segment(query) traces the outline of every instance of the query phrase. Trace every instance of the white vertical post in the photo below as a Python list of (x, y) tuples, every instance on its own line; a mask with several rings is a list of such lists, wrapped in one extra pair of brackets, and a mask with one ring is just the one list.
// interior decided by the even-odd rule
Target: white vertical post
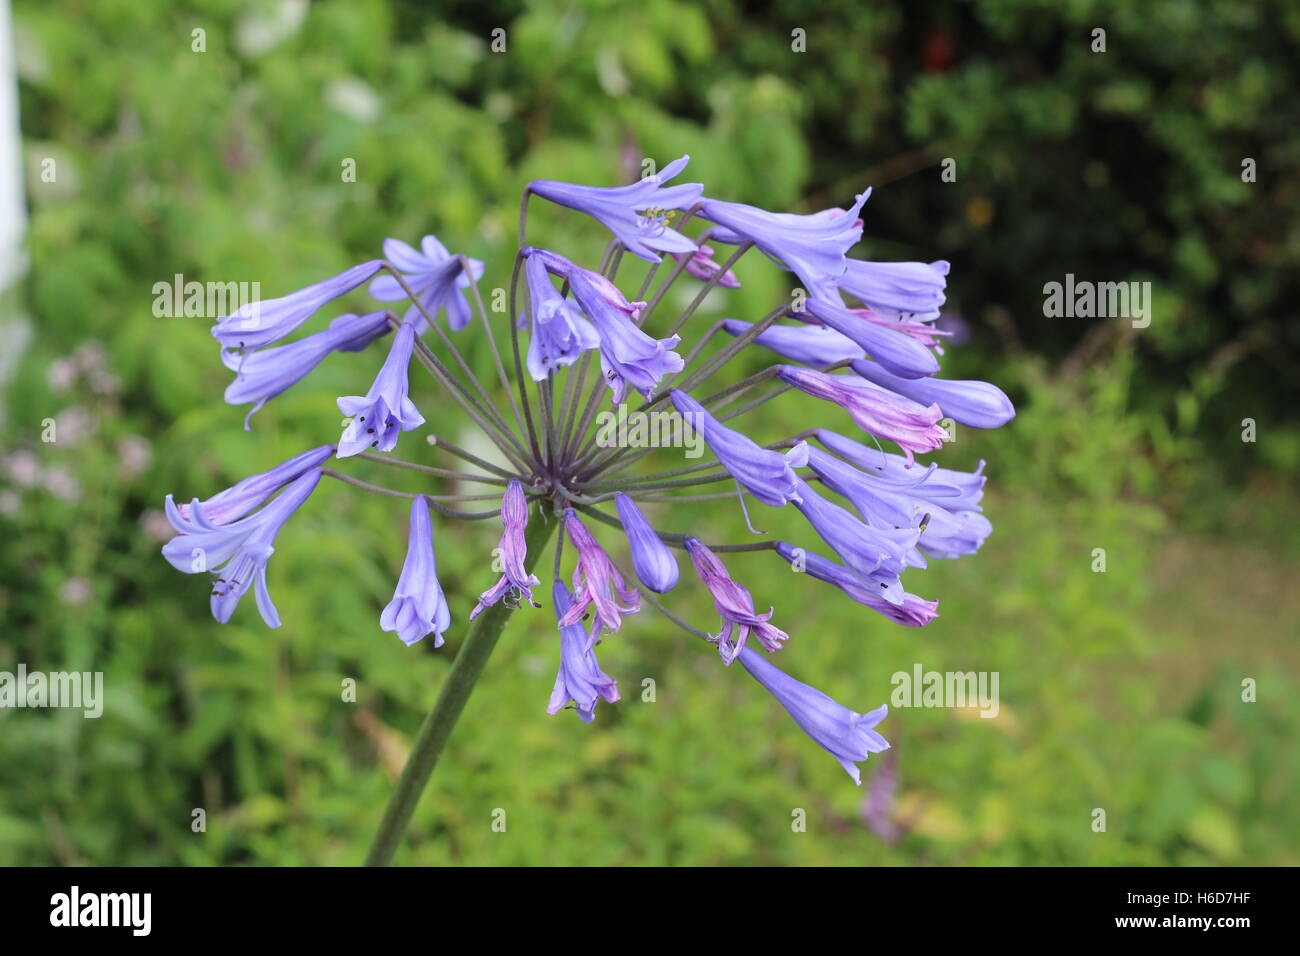
[[(24, 176), (18, 110), (18, 81), (14, 50), (14, 38), (9, 0), (0, 0), (0, 387), (10, 377), (31, 334), (29, 322), (22, 310), (21, 298), (16, 287), (26, 269), (26, 254), (23, 242), (27, 221), (24, 193)], [(0, 402), (0, 424), (5, 420), (5, 408)]]

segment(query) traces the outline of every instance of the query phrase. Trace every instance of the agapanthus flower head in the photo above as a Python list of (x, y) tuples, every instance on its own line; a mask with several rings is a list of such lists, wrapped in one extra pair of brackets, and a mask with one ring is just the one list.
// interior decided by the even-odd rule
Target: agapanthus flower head
[(226, 350), (244, 350), (260, 348), (278, 341), (291, 334), (325, 304), (361, 286), (382, 268), (382, 260), (371, 260), (283, 297), (246, 304), (228, 315), (217, 319), (211, 333)]
[[(435, 647), (455, 621), (472, 622), (435, 714), (438, 733), (417, 737), (412, 767), (430, 766), (444, 718), (454, 719), (507, 619), (543, 582), (533, 568), (549, 568), (561, 655), (548, 713), (572, 705), (584, 723), (619, 691), (597, 662), (595, 645), (647, 605), (694, 638), (705, 638), (728, 665), (737, 659), (858, 782), (860, 761), (889, 747), (875, 729), (886, 710), (857, 714), (767, 663), (790, 637), (741, 582), (751, 553), (775, 550), (797, 572), (782, 589), (785, 623), (807, 620), (812, 590), (829, 585), (869, 611), (905, 626), (923, 627), (937, 616), (937, 602), (910, 594), (902, 584), (931, 560), (976, 552), (993, 528), (982, 512), (983, 467), (966, 473), (915, 462), (914, 455), (943, 448), (942, 418), (993, 428), (1015, 415), (1008, 399), (994, 384), (935, 378), (944, 339), (936, 317), (946, 295), (947, 262), (873, 263), (846, 258), (862, 232), (863, 192), (852, 206), (798, 216), (703, 196), (699, 184), (668, 184), (686, 165), (685, 157), (637, 183), (612, 189), (538, 179), (529, 191), (599, 220), (615, 236), (596, 270), (543, 247), (526, 245), (528, 191), (521, 204), (520, 241), (506, 292), (507, 315), (464, 293), (480, 279), (483, 266), (426, 235), (419, 251), (393, 238), (383, 243), (386, 257), (217, 321), (224, 361), (237, 374), (226, 398), (257, 406), (295, 384), (332, 351), (358, 352), (395, 330), (369, 392), (338, 399), (348, 423), (341, 441), (303, 453), (200, 502), (165, 507), (178, 532), (163, 553), (181, 571), (218, 570), (211, 608), (224, 621), (250, 586), (269, 625), (279, 624), (264, 578), (275, 535), (323, 477), (410, 503), (407, 559), (379, 625), (411, 645), (433, 633)], [(431, 521), (465, 521), (472, 528), (500, 516), (499, 576), (466, 615), (454, 615), (438, 578)], [(717, 322), (716, 299), (738, 284), (733, 268), (753, 247), (798, 278), (807, 294), (762, 312)], [(347, 315), (291, 344), (266, 349), (304, 324), (323, 304), (370, 281), (369, 292), (402, 314)], [(392, 451), (401, 433), (426, 425), (412, 398), (412, 358), (438, 386), (433, 432), (406, 447), (438, 462), (403, 460), (362, 450)], [(756, 530), (749, 508), (794, 506), (832, 560)], [(721, 622), (712, 633), (662, 603), (690, 589), (710, 597)], [(867, 434), (861, 442), (821, 427), (838, 418), (837, 405)], [(675, 548), (686, 551), (699, 578), (682, 588)], [(419, 489), (387, 488), (372, 471), (387, 467)], [(685, 274), (706, 284), (685, 300), (672, 285)], [(779, 415), (750, 414), (770, 401), (783, 404)], [(738, 247), (721, 263), (713, 257), (717, 244)], [(550, 562), (538, 554), (559, 529)], [(794, 433), (773, 423), (799, 421)]]
[(378, 312), (362, 316), (344, 315), (333, 320), (328, 328), (289, 344), (261, 349), (250, 354), (228, 351), (222, 351), (222, 361), (236, 376), (224, 393), (225, 402), (234, 405), (255, 403), (245, 417), (245, 430), (251, 430), (250, 419), (269, 400), (300, 381), (333, 351), (357, 351), (389, 332), (388, 312)]
[(594, 610), (595, 620), (605, 629), (616, 632), (620, 629), (622, 616), (640, 610), (640, 596), (635, 588), (629, 587), (621, 572), (581, 521), (573, 509), (568, 509), (564, 514), (564, 529), (577, 552), (577, 565), (573, 577), (573, 602), (568, 612), (560, 618), (561, 626), (578, 623), (590, 607)]
[[(445, 309), (448, 324), (453, 331), (460, 331), (471, 321), (470, 307), (463, 290), (482, 277), (484, 265), (481, 261), (452, 255), (434, 235), (425, 235), (422, 240), (419, 252), (401, 240), (390, 238), (384, 240), (383, 246), (385, 257), (401, 271), (405, 284), (416, 297), (405, 314), (404, 321), (414, 326), (417, 332), (422, 332), (429, 326), (425, 314), (435, 317)], [(393, 275), (377, 277), (369, 288), (370, 295), (377, 300), (387, 302), (407, 300), (407, 292)]]
[(700, 216), (722, 227), (711, 230), (711, 238), (719, 242), (751, 242), (778, 264), (799, 276), (809, 296), (830, 299), (847, 268), (847, 252), (861, 239), (862, 223), (857, 215), (871, 193), (870, 188), (858, 196), (850, 210), (828, 210), (808, 215), (774, 213), (749, 205), (706, 198), (701, 205)]
[(412, 430), (424, 423), (424, 419), (408, 396), (408, 370), (414, 347), (414, 326), (403, 323), (395, 334), (390, 352), (366, 396), (344, 396), (337, 400), (339, 411), (350, 419), (338, 444), (338, 458), (348, 457), (370, 448), (388, 452), (395, 447), (400, 432)]
[(743, 667), (779, 701), (805, 733), (834, 756), (857, 785), (861, 785), (861, 775), (858, 763), (867, 760), (869, 755), (886, 751), (891, 745), (874, 729), (887, 716), (888, 708), (884, 705), (865, 714), (860, 714), (838, 703), (820, 691), (787, 675), (764, 657), (751, 649), (745, 648), (738, 654)]
[(749, 591), (732, 579), (726, 567), (717, 556), (696, 538), (687, 536), (684, 543), (700, 578), (712, 595), (715, 607), (722, 619), (722, 627), (718, 634), (709, 637), (716, 644), (723, 662), (730, 665), (744, 648), (751, 633), (767, 651), (778, 651), (790, 635), (769, 622), (775, 610), (772, 606), (763, 614), (757, 613)]
[(512, 607), (525, 600), (536, 606), (532, 598), (532, 588), (542, 583), (537, 577), (527, 571), (524, 564), (527, 554), (525, 535), (528, 519), (528, 503), (521, 482), (516, 479), (510, 481), (501, 501), (501, 519), (504, 528), (497, 551), (502, 567), (502, 574), (497, 584), (480, 595), (478, 602), (470, 615), (471, 621), (486, 607), (493, 605), (508, 595)]
[(563, 624), (572, 606), (570, 596), (562, 581), (557, 579), (553, 584), (553, 601), (558, 619), (561, 643), (559, 668), (547, 710), (553, 716), (571, 702), (580, 719), (585, 723), (593, 721), (595, 708), (601, 698), (612, 704), (620, 699), (616, 682), (601, 670), (594, 652), (600, 627), (599, 622), (594, 623), (590, 633), (579, 623)]
[(941, 448), (947, 433), (937, 424), (943, 416), (937, 405), (924, 406), (866, 382), (852, 383), (844, 381), (845, 376), (834, 376), (815, 370), (791, 366), (780, 366), (777, 373), (778, 378), (806, 393), (838, 405), (849, 413), (855, 423), (865, 431), (879, 438), (893, 442), (904, 449), (910, 462), (914, 452), (925, 452)]
[(646, 176), (634, 184), (620, 187), (593, 187), (548, 180), (538, 180), (529, 184), (528, 190), (552, 202), (584, 213), (598, 220), (618, 238), (629, 252), (655, 264), (661, 260), (657, 252), (683, 253), (695, 251), (695, 242), (670, 227), (671, 211), (687, 210), (697, 202), (703, 190), (702, 184), (694, 183), (664, 186), (686, 167), (690, 156), (682, 156), (657, 173)]
[(208, 520), (197, 498), (190, 503), (188, 517), (183, 516), (167, 496), (166, 515), (179, 534), (163, 547), (163, 555), (176, 569), (188, 573), (211, 572), (214, 576), (211, 604), (213, 617), (223, 623), (229, 620), (242, 597), (251, 586), (255, 587), (257, 606), (266, 624), (273, 628), (280, 627), (280, 618), (269, 592), (266, 579), (267, 563), (274, 552), (273, 542), (281, 527), (313, 492), (321, 477), (320, 468), (313, 468), (303, 473), (260, 510), (229, 524), (218, 525)]
[(392, 599), (380, 615), (381, 630), (394, 632), (408, 646), (418, 642), (430, 633), (434, 633), (434, 647), (440, 647), (444, 642), (443, 633), (450, 627), (451, 619), (446, 599), (438, 577), (428, 504), (425, 496), (418, 496), (411, 503), (407, 555)]

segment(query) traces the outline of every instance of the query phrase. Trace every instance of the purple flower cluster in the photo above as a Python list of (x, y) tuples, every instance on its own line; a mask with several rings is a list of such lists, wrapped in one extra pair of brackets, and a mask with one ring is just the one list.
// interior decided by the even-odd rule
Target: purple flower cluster
[[(588, 723), (599, 701), (619, 701), (617, 685), (596, 660), (595, 647), (647, 603), (685, 631), (708, 640), (728, 666), (737, 660), (858, 783), (860, 762), (890, 746), (877, 731), (887, 708), (858, 713), (777, 669), (769, 659), (792, 639), (775, 621), (798, 619), (745, 588), (735, 556), (772, 550), (792, 568), (894, 622), (918, 628), (937, 618), (937, 603), (906, 591), (901, 577), (933, 560), (977, 552), (992, 529), (980, 506), (986, 477), (915, 460), (944, 446), (952, 427), (997, 428), (1015, 416), (1010, 399), (991, 383), (936, 377), (946, 331), (937, 328), (949, 271), (948, 262), (874, 262), (848, 257), (862, 235), (866, 189), (851, 206), (793, 215), (713, 198), (698, 183), (671, 184), (689, 162), (684, 156), (629, 186), (597, 187), (545, 180), (528, 185), (504, 322), (485, 310), (477, 285), (485, 265), (427, 235), (416, 248), (392, 237), (383, 242), (384, 259), (367, 261), (282, 298), (253, 304), (216, 321), (222, 361), (235, 375), (225, 400), (257, 409), (304, 378), (333, 353), (359, 352), (393, 333), (369, 391), (338, 398), (343, 435), (201, 501), (165, 507), (177, 533), (162, 553), (181, 572), (213, 574), (212, 614), (225, 622), (250, 586), (267, 625), (280, 625), (265, 579), (275, 537), (324, 477), (409, 501), (408, 547), (392, 598), (379, 614), (380, 627), (411, 646), (431, 634), (436, 648), (454, 621), (434, 556), (434, 521), (500, 519), (502, 531), (493, 555), (496, 577), (465, 618), (477, 627), (536, 600), (538, 552), (557, 528), (551, 584), (558, 671), (547, 712), (570, 706)], [(803, 292), (762, 318), (691, 324), (696, 307), (714, 289), (739, 287), (736, 263), (752, 247), (798, 278)], [(585, 214), (613, 234), (604, 261), (593, 270), (524, 240), (529, 195)], [(457, 409), (498, 452), (493, 462), (429, 433), (427, 446), (455, 460), (435, 464), (389, 458), (402, 433), (430, 426), (413, 399), (408, 370), (417, 358), (443, 392), (434, 427), (443, 433)], [(597, 410), (608, 397), (620, 418), (657, 422), (675, 448), (691, 443), (709, 459), (671, 468), (628, 470), (665, 442), (645, 436), (610, 442)], [(660, 602), (682, 582), (676, 550), (684, 551), (718, 615), (715, 631), (694, 626)], [(800, 405), (813, 426), (788, 436), (759, 435), (749, 411), (777, 398)], [(290, 342), (323, 306), (367, 285), (370, 296), (399, 310), (346, 313)], [(807, 540), (775, 541), (751, 523), (746, 498), (794, 516)], [(499, 380), (480, 382), (456, 342), (478, 318)], [(681, 274), (705, 285), (675, 320), (658, 315), (665, 294)], [(738, 381), (706, 385), (737, 355), (771, 355), (781, 361)], [(334, 469), (392, 467), (412, 481), (446, 483), (404, 491)], [(752, 534), (737, 542), (704, 543), (705, 529), (732, 508)], [(634, 300), (615, 283), (625, 252), (646, 272)], [(678, 531), (657, 531), (685, 505), (716, 502)], [(819, 426), (829, 403), (853, 425), (846, 433)], [(593, 531), (603, 523), (623, 534), (603, 544)], [(467, 510), (469, 501), (499, 502), (493, 510)], [(668, 272), (650, 297), (659, 269)]]

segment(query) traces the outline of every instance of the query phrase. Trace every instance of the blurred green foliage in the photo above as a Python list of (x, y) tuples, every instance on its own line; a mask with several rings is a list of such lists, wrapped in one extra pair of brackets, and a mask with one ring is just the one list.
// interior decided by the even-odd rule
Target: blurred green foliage
[[(405, 513), (392, 502), (326, 482), (280, 537), (269, 577), (285, 626), (269, 632), (248, 605), (225, 627), (209, 619), (204, 582), (178, 575), (158, 557), (162, 495), (203, 496), (338, 433), (334, 396), (365, 390), (378, 352), (337, 355), (240, 429), (243, 412), (220, 402), (227, 379), (204, 319), (154, 317), (154, 283), (172, 278), (258, 282), (274, 296), (376, 255), (382, 237), (436, 233), (452, 248), (486, 260), (488, 288), (507, 281), (520, 188), (531, 178), (625, 182), (642, 159), (692, 154), (689, 176), (723, 197), (780, 208), (836, 205), (870, 184), (865, 256), (953, 260), (949, 299), (974, 330), (973, 344), (948, 350), (948, 375), (992, 377), (1016, 398), (1021, 415), (999, 433), (960, 432), (943, 463), (965, 468), (987, 459), (994, 535), (979, 555), (909, 575), (909, 589), (940, 600), (941, 618), (923, 630), (902, 629), (805, 580), (772, 555), (737, 556), (729, 565), (793, 636), (781, 666), (860, 711), (888, 701), (891, 673), (913, 669), (999, 671), (1003, 708), (993, 721), (945, 709), (895, 709), (881, 728), (894, 745), (897, 840), (882, 840), (862, 818), (876, 757), (859, 791), (752, 680), (646, 610), (601, 650), (625, 697), (584, 727), (570, 713), (544, 714), (558, 653), (548, 609), (516, 615), (435, 776), (399, 862), (493, 864), (1117, 864), (1298, 862), (1296, 601), (1299, 434), (1284, 415), (1295, 399), (1296, 161), (1294, 48), (1300, 20), (1292, 4), (1011, 2), (872, 5), (782, 2), (755, 13), (733, 0), (432, 5), (359, 0), (142, 4), (133, 0), (18, 0), (15, 11), (32, 218), (25, 297), (35, 334), (6, 390), (0, 520), (0, 668), (103, 670), (108, 701), (98, 721), (70, 711), (0, 711), (0, 863), (323, 864), (359, 863), (410, 741), (458, 645), (471, 599), (488, 584), (495, 527), (438, 524), (439, 568), (457, 620), (445, 648), (405, 647), (377, 627), (404, 553)], [(1157, 318), (1144, 333), (1100, 320), (1041, 320), (1041, 285), (1070, 271), (1090, 279), (1155, 279)], [(742, 263), (743, 289), (712, 299), (697, 321), (762, 315), (791, 281), (756, 258)], [(529, 239), (593, 263), (606, 240), (594, 224), (534, 201)], [(668, 522), (722, 538), (741, 527), (730, 509), (681, 508)], [(754, 417), (753, 433), (773, 438), (805, 425), (797, 407), (772, 403)], [(706, 594), (684, 582), (671, 605), (705, 629), (715, 618)], [(437, 453), (407, 436), (400, 453), (433, 464)], [(1259, 159), (1259, 183), (1240, 182), (1241, 157)], [(467, 332), (471, 362), (487, 373), (488, 352)], [(424, 383), (413, 396), (430, 419), (439, 403)], [(778, 535), (792, 516), (764, 511), (760, 524)], [(1243, 416), (1259, 420), (1258, 443), (1238, 440)], [(1108, 28), (1107, 53), (1088, 50), (1093, 26)], [(1241, 678), (1258, 680), (1259, 702), (1241, 703)], [(957, 157), (957, 182), (940, 182), (942, 157)], [(43, 419), (56, 418), (59, 441), (40, 442)], [(191, 831), (192, 809), (207, 810), (207, 832)], [(791, 831), (793, 809), (807, 810), (808, 832)], [(790, 51), (794, 29), (806, 30), (807, 54)], [(1107, 832), (1092, 832), (1093, 808), (1107, 810)], [(343, 680), (357, 680), (357, 703), (341, 701)], [(42, 181), (40, 160), (53, 157), (58, 180)], [(506, 28), (507, 51), (489, 50), (496, 27)]]

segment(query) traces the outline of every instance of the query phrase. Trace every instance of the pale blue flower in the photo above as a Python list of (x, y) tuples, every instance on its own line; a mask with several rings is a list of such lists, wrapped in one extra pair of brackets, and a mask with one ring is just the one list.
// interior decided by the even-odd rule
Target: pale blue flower
[[(445, 309), (448, 323), (452, 331), (459, 331), (469, 324), (472, 314), (463, 290), (482, 277), (484, 263), (475, 259), (468, 259), (469, 276), (459, 256), (453, 256), (434, 235), (425, 235), (421, 243), (421, 250), (417, 251), (405, 242), (391, 238), (385, 239), (383, 245), (385, 256), (403, 275), (405, 281), (416, 298), (405, 314), (404, 321), (415, 326), (416, 331), (421, 333), (426, 330), (428, 323), (424, 316), (425, 311), (436, 319), (440, 311)], [(394, 302), (408, 299), (407, 293), (393, 275), (384, 275), (376, 279), (369, 287), (369, 294), (379, 301)], [(423, 307), (423, 313), (416, 303)]]
[(443, 634), (450, 626), (451, 618), (443, 590), (438, 579), (431, 524), (427, 501), (423, 495), (414, 498), (411, 505), (407, 555), (392, 599), (380, 615), (381, 630), (395, 632), (408, 647), (433, 632), (435, 648), (444, 644)]

